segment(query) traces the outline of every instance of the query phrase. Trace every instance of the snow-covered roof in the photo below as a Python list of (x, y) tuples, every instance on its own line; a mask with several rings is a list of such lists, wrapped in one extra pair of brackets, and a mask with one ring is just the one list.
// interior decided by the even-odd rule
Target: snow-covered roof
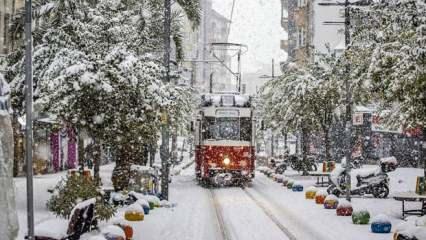
[(362, 106), (358, 105), (354, 107), (354, 111), (356, 112), (363, 113), (372, 113), (376, 111), (376, 108), (371, 106)]
[(205, 94), (201, 96), (201, 106), (205, 107), (212, 106), (221, 107), (219, 106), (232, 107), (251, 107), (251, 100), (250, 96), (246, 95), (238, 95), (230, 93), (225, 93), (227, 94)]

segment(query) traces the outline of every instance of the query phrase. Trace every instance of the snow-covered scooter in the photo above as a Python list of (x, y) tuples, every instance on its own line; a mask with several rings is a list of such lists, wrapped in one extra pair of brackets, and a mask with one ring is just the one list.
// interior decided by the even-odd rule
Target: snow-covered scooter
[[(358, 170), (356, 175), (357, 183), (356, 188), (351, 190), (351, 195), (357, 195), (372, 194), (376, 198), (386, 198), (389, 193), (389, 178), (387, 173), (395, 170), (398, 164), (395, 157), (389, 157), (380, 159), (378, 168), (375, 168), (362, 170)], [(342, 166), (336, 169), (331, 173), (330, 177), (331, 185), (328, 187), (327, 192), (334, 195), (338, 196), (346, 194), (346, 180), (349, 176), (346, 171), (345, 164), (346, 166), (346, 161), (342, 159)]]

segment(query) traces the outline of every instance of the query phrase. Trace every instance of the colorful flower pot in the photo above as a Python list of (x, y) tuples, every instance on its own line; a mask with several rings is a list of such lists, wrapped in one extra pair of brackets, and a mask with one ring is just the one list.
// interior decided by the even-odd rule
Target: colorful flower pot
[(144, 219), (144, 211), (142, 206), (137, 203), (135, 203), (131, 205), (126, 209), (124, 218), (129, 221), (143, 221)]
[(328, 195), (329, 194), (325, 191), (321, 190), (317, 192), (316, 192), (315, 196), (315, 200), (316, 204), (324, 204), (325, 199)]
[(332, 195), (329, 195), (325, 198), (324, 203), (324, 208), (327, 209), (337, 209), (338, 203), (338, 199), (335, 195), (331, 194)]
[(368, 224), (370, 219), (370, 215), (368, 211), (364, 210), (360, 211), (356, 211), (352, 213), (352, 220), (353, 224), (359, 224), (363, 225)]
[(340, 199), (336, 211), (337, 216), (351, 216), (353, 212), (353, 209), (351, 203), (344, 199)]
[(130, 211), (126, 211), (125, 214), (125, 219), (129, 221), (143, 221), (144, 219), (144, 213), (142, 212), (136, 212)]
[(122, 224), (117, 224), (117, 226), (118, 226), (124, 231), (126, 238), (126, 240), (132, 240), (134, 232), (133, 233), (133, 229), (130, 225)]
[(389, 219), (386, 215), (382, 214), (379, 214), (372, 219), (371, 224), (371, 231), (374, 233), (390, 233), (392, 227), (391, 223)]
[(305, 198), (308, 199), (315, 199), (315, 196), (318, 190), (317, 188), (310, 186), (312, 187), (307, 188), (305, 194)]
[(390, 222), (380, 222), (376, 223), (374, 221), (371, 225), (371, 231), (374, 233), (390, 233), (392, 226)]
[(303, 185), (302, 185), (298, 183), (294, 183), (292, 187), (292, 191), (295, 192), (302, 192), (303, 190)]

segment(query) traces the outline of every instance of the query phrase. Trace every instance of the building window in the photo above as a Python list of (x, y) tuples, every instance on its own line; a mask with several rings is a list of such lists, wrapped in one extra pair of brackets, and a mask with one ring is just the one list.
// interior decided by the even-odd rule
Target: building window
[(305, 7), (307, 4), (307, 0), (298, 0), (297, 5), (297, 7), (302, 8), (300, 7)]

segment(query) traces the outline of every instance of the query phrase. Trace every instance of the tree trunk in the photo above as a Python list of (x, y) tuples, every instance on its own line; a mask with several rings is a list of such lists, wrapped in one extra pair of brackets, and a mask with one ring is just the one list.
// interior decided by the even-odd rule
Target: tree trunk
[(152, 167), (155, 161), (156, 149), (153, 144), (150, 144), (149, 149), (149, 166)]
[(149, 146), (148, 144), (144, 144), (143, 147), (143, 164), (145, 167), (148, 163), (149, 159)]
[(172, 138), (171, 153), (171, 160), (172, 164), (176, 163), (177, 161), (177, 131), (178, 130), (174, 129), (172, 134)]
[(78, 131), (78, 157), (79, 171), (82, 172), (83, 172), (85, 164), (85, 155), (84, 138), (82, 132), (83, 131)]
[(0, 236), (5, 239), (16, 239), (19, 230), (16, 211), (15, 198), (15, 190), (13, 179), (13, 153), (14, 149), (13, 144), (13, 131), (9, 115), (6, 110), (0, 109), (0, 188), (2, 193), (0, 195), (0, 210), (2, 213), (2, 220), (0, 226)]
[(331, 161), (331, 148), (330, 135), (329, 130), (328, 128), (324, 128), (324, 136), (325, 152), (325, 160), (327, 161)]
[[(306, 127), (302, 127), (302, 142), (301, 140), (302, 159), (303, 163), (308, 163), (307, 156), (309, 152), (309, 132), (307, 128)], [(307, 168), (306, 170), (306, 164), (304, 164), (305, 167), (303, 167), (303, 175), (307, 175), (308, 173)]]
[(92, 147), (92, 151), (93, 151), (91, 155), (93, 156), (93, 165), (94, 175), (94, 179), (97, 184), (100, 184), (101, 182), (100, 174), (101, 156), (101, 144), (96, 140), (95, 140)]

